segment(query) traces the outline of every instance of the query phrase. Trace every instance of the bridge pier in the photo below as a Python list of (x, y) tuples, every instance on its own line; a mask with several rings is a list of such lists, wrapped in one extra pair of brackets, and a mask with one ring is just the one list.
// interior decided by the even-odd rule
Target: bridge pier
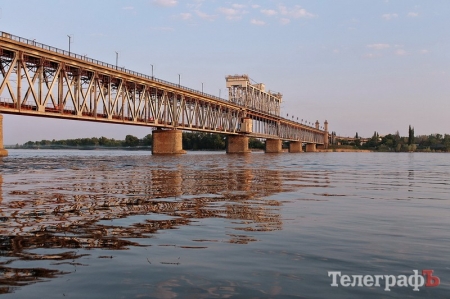
[(316, 152), (316, 144), (314, 143), (307, 143), (306, 146), (306, 152)]
[(265, 153), (279, 153), (283, 152), (282, 149), (282, 140), (280, 139), (266, 139), (265, 146)]
[(247, 136), (237, 135), (228, 135), (227, 138), (227, 142), (226, 153), (232, 154), (239, 153), (249, 153), (251, 152), (248, 147), (249, 138)]
[(300, 141), (290, 141), (289, 144), (289, 153), (298, 153), (303, 152), (302, 147), (302, 142)]
[(158, 129), (153, 131), (152, 142), (152, 154), (184, 154), (187, 152), (182, 149), (182, 131), (178, 130), (164, 130)]
[(3, 140), (3, 115), (0, 114), (0, 157), (4, 157), (9, 155), (8, 154), (7, 150), (4, 149)]

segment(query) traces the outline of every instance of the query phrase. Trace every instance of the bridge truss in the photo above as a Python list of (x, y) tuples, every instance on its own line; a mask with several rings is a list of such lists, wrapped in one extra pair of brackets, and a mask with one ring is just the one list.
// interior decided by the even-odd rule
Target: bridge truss
[[(228, 101), (208, 94), (102, 62), (5, 33), (1, 33), (0, 40), (0, 112), (5, 113), (115, 123), (153, 127), (232, 134), (240, 134), (245, 133), (250, 136), (264, 138), (277, 138), (324, 144), (324, 131), (281, 118), (279, 114), (279, 103), (282, 95), (260, 92), (255, 86), (251, 87), (250, 101), (242, 102), (230, 94), (238, 92), (235, 87), (229, 86), (230, 100)], [(244, 118), (251, 119), (254, 129), (250, 132), (242, 132), (241, 125)]]

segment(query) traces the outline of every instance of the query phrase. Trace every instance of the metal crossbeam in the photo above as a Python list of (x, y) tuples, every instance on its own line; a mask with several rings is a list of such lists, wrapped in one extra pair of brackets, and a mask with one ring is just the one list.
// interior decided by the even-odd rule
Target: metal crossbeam
[(0, 113), (6, 113), (116, 123), (154, 127), (232, 134), (241, 134), (241, 123), (243, 118), (251, 118), (254, 130), (245, 133), (249, 136), (264, 138), (278, 138), (286, 140), (299, 140), (310, 143), (325, 144), (324, 131), (293, 122), (279, 116), (282, 95), (278, 93), (265, 92), (262, 84), (251, 85), (245, 76), (228, 76), (229, 101), (191, 89), (72, 53), (68, 52), (5, 33), (0, 33)]

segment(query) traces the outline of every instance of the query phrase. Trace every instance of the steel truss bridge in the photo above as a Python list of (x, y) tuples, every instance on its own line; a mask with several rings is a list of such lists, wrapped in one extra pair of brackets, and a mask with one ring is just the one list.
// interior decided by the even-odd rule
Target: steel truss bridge
[(322, 131), (316, 121), (315, 128), (280, 117), (281, 94), (265, 92), (263, 84), (250, 84), (248, 76), (230, 76), (226, 77), (229, 94), (228, 100), (132, 71), (80, 55), (59, 49), (6, 33), (0, 31), (0, 113), (58, 118), (144, 126), (155, 128), (165, 128), (249, 136), (258, 138), (277, 139), (322, 145), (328, 144), (327, 125)]

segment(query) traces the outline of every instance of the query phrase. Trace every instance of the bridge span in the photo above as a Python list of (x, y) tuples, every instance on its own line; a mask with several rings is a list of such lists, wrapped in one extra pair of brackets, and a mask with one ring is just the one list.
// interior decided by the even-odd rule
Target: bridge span
[[(322, 128), (317, 120), (313, 127), (280, 116), (280, 105), (283, 95), (265, 90), (264, 84), (251, 84), (250, 79), (247, 75), (227, 76), (228, 100), (123, 68), (0, 31), (0, 113), (133, 125), (146, 126), (154, 129), (152, 152), (156, 154), (170, 154), (183, 153), (181, 135), (182, 130), (227, 134), (227, 153), (239, 153), (248, 152), (248, 138), (253, 137), (266, 139), (266, 152), (281, 152), (282, 141), (289, 141), (289, 152), (302, 152), (302, 145), (306, 143), (306, 151), (316, 151), (316, 146), (327, 148), (329, 141), (327, 120)], [(0, 155), (7, 155), (3, 142), (2, 116), (0, 114)]]

